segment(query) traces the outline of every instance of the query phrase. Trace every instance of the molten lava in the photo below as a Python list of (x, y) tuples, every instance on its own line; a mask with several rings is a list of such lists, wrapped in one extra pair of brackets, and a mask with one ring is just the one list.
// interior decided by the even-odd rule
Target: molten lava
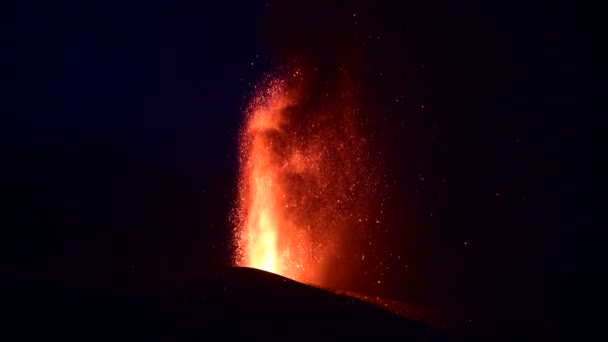
[(331, 100), (313, 100), (301, 74), (298, 70), (286, 78), (272, 80), (256, 94), (248, 109), (240, 141), (241, 165), (236, 226), (236, 265), (256, 268), (279, 274), (298, 281), (323, 285), (329, 268), (339, 259), (342, 248), (341, 239), (347, 229), (357, 230), (351, 223), (360, 221), (362, 199), (365, 194), (368, 174), (364, 167), (363, 140), (357, 135), (353, 94), (345, 90)]

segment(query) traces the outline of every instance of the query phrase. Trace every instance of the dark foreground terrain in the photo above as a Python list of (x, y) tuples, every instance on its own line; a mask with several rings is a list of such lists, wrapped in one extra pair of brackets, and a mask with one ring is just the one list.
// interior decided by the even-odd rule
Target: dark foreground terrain
[(115, 340), (129, 338), (140, 340), (157, 339), (169, 340), (200, 339), (212, 336), (233, 337), (253, 335), (274, 339), (289, 339), (315, 336), (319, 337), (338, 336), (376, 337), (389, 336), (411, 340), (445, 340), (446, 338), (424, 326), (360, 300), (336, 294), (290, 280), (274, 274), (247, 268), (230, 268), (205, 277), (187, 287), (162, 295), (139, 295), (76, 290), (42, 283), (12, 284), (2, 295), (3, 309), (8, 329), (3, 331), (23, 339), (47, 337), (86, 340), (99, 338)]

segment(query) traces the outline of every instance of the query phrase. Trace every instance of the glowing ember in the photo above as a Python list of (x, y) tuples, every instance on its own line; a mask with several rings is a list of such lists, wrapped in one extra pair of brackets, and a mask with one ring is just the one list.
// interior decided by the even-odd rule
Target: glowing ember
[(331, 101), (311, 101), (311, 96), (304, 97), (306, 84), (300, 71), (295, 71), (289, 78), (273, 80), (256, 95), (248, 110), (241, 138), (241, 167), (236, 227), (237, 265), (256, 268), (279, 274), (302, 282), (324, 284), (327, 271), (339, 256), (343, 231), (362, 214), (359, 205), (366, 184), (362, 153), (364, 142), (356, 133), (352, 95), (345, 91)]

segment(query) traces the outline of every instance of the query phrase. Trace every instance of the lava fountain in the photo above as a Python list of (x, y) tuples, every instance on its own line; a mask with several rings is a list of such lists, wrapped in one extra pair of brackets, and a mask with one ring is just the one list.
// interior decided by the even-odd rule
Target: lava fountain
[(345, 86), (334, 92), (313, 88), (301, 71), (295, 70), (282, 77), (272, 78), (256, 93), (247, 110), (240, 138), (240, 173), (235, 227), (236, 264), (276, 273), (301, 282), (324, 285), (328, 274), (334, 266), (347, 264), (339, 261), (345, 251), (346, 237), (358, 231), (357, 222), (361, 222), (365, 212), (365, 201), (370, 192), (371, 169), (367, 164), (365, 141), (358, 133), (357, 113), (352, 88)]

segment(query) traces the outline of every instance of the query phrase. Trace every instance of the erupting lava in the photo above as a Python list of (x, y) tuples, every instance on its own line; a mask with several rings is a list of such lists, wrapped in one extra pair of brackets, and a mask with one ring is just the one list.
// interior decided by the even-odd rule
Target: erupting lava
[(241, 164), (237, 210), (236, 235), (236, 265), (256, 268), (279, 274), (298, 281), (322, 285), (328, 268), (340, 258), (341, 238), (345, 229), (360, 218), (361, 197), (366, 191), (363, 149), (365, 141), (357, 135), (353, 92), (344, 89), (332, 99), (315, 95), (306, 90), (306, 84), (301, 72), (297, 71), (286, 78), (272, 80), (256, 94), (247, 111), (240, 142)]

